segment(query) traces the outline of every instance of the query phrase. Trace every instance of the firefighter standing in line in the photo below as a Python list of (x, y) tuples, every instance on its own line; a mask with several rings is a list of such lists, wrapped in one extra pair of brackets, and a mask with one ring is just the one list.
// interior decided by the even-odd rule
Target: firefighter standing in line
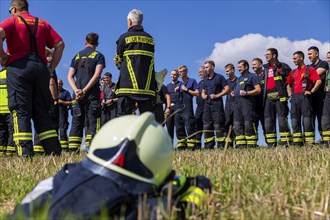
[(254, 58), (252, 61), (252, 68), (259, 80), (261, 88), (261, 93), (255, 96), (256, 106), (256, 111), (257, 115), (255, 125), (256, 123), (257, 129), (258, 127), (259, 121), (260, 121), (262, 128), (264, 136), (265, 134), (264, 115), (264, 109), (263, 92), (264, 88), (265, 76), (263, 68), (263, 61), (259, 58)]
[(85, 141), (87, 149), (88, 150), (90, 143), (100, 126), (101, 105), (100, 96), (99, 81), (102, 71), (106, 67), (104, 55), (96, 50), (98, 43), (99, 34), (94, 33), (90, 33), (86, 35), (85, 48), (81, 51), (72, 59), (70, 68), (68, 74), (68, 81), (73, 91), (74, 91), (73, 96), (74, 101), (73, 114), (70, 133), (69, 136), (69, 151), (76, 151), (79, 149), (82, 142), (83, 132), (85, 121), (87, 121), (87, 128)]
[[(205, 100), (203, 118), (203, 124), (204, 130), (215, 130), (217, 146), (217, 148), (222, 148), (225, 144), (226, 133), (225, 128), (225, 115), (222, 97), (229, 93), (230, 89), (226, 80), (223, 76), (214, 72), (215, 64), (213, 60), (209, 60), (204, 62), (204, 66), (207, 76), (204, 80), (204, 87), (202, 91), (202, 98)], [(215, 145), (214, 136), (214, 132), (206, 131), (204, 133), (204, 149), (213, 149)]]
[[(330, 69), (328, 69), (326, 73), (325, 82), (325, 91), (326, 95), (325, 97), (323, 110), (322, 115), (322, 123), (323, 140), (328, 148), (329, 146), (330, 148)], [(329, 51), (326, 56), (327, 62), (330, 67), (330, 51)]]
[(249, 63), (245, 60), (240, 60), (238, 63), (238, 70), (241, 74), (237, 81), (237, 83), (234, 95), (235, 95), (234, 125), (235, 137), (236, 148), (249, 147), (257, 147), (258, 136), (255, 123), (256, 111), (255, 95), (261, 94), (261, 89), (258, 77), (254, 74), (249, 72)]
[(118, 69), (120, 69), (120, 73), (115, 92), (118, 97), (118, 115), (123, 115), (132, 114), (135, 108), (135, 104), (137, 103), (140, 114), (147, 111), (154, 112), (154, 103), (157, 87), (155, 76), (154, 63), (154, 40), (151, 35), (144, 31), (142, 24), (143, 20), (143, 13), (137, 9), (132, 9), (127, 16), (128, 31), (120, 36), (116, 43), (117, 45), (117, 51), (114, 62)]
[(115, 95), (114, 91), (115, 91), (116, 84), (112, 81), (112, 75), (110, 72), (106, 72), (103, 77), (102, 82), (104, 79), (104, 84), (101, 89), (102, 96), (101, 101), (101, 126), (102, 126), (107, 122), (117, 116), (117, 103), (118, 99)]
[[(7, 84), (9, 108), (13, 116), (14, 128), (14, 139), (19, 156), (33, 156), (32, 130), (31, 125), (31, 118), (33, 119), (34, 125), (46, 154), (54, 154), (59, 155), (61, 152), (61, 148), (56, 131), (54, 129), (49, 114), (49, 73), (53, 72), (60, 61), (64, 48), (64, 42), (58, 33), (45, 20), (32, 16), (28, 11), (29, 5), (26, 0), (12, 0), (9, 11), (12, 16), (3, 21), (0, 25), (0, 56), (3, 66), (7, 66)], [(48, 69), (45, 54), (46, 45), (49, 48), (55, 48), (53, 61)], [(3, 50), (3, 40), (6, 39), (7, 45), (7, 54)]]
[[(168, 92), (167, 87), (164, 85), (162, 85), (160, 89), (157, 93), (156, 95), (155, 110), (155, 117), (157, 122), (160, 123), (160, 124), (164, 122), (165, 118), (165, 115), (167, 118), (170, 114), (170, 107), (171, 101), (170, 96)], [(164, 109), (164, 103), (165, 105), (165, 112)]]
[(199, 67), (198, 71), (200, 79), (198, 86), (199, 96), (196, 96), (196, 103), (197, 105), (195, 113), (196, 121), (196, 132), (200, 132), (196, 134), (196, 143), (195, 148), (197, 149), (201, 149), (202, 147), (202, 142), (201, 142), (203, 131), (203, 120), (204, 102), (205, 102), (201, 96), (203, 88), (204, 88), (203, 83), (204, 85), (204, 79), (206, 75), (206, 73), (204, 69), (204, 66), (200, 66), (202, 67)]
[(6, 69), (2, 69), (0, 72), (0, 156), (8, 155), (10, 156), (15, 154), (16, 152), (13, 141), (13, 134), (12, 117), (10, 113), (10, 111), (8, 107), (8, 96), (6, 82)]
[(70, 92), (64, 89), (63, 86), (63, 81), (60, 79), (58, 79), (58, 96), (59, 116), (59, 137), (62, 150), (68, 151), (68, 137), (67, 132), (69, 124), (68, 119), (68, 111), (70, 106), (72, 102), (72, 98)]
[(291, 140), (291, 136), (290, 129), (288, 122), (288, 116), (289, 110), (287, 100), (288, 100), (288, 96), (286, 88), (286, 79), (292, 69), (286, 64), (278, 61), (278, 53), (277, 49), (273, 48), (269, 48), (266, 52), (266, 59), (268, 63), (264, 65), (265, 75), (265, 85), (263, 93), (263, 99), (265, 103), (264, 114), (265, 131), (266, 131), (265, 137), (267, 145), (275, 147), (277, 146), (276, 123), (276, 113), (277, 115), (279, 128), (280, 138), (279, 144), (281, 145), (288, 146), (288, 142), (292, 141)]
[[(235, 75), (235, 69), (234, 64), (230, 63), (226, 65), (225, 66), (225, 72), (228, 78), (227, 80), (227, 84), (229, 85), (230, 92), (226, 95), (225, 112), (225, 128), (229, 133), (229, 129), (231, 125), (233, 130), (234, 108), (235, 110), (235, 98), (234, 93), (236, 86), (237, 81), (237, 77)], [(231, 135), (227, 138), (226, 138), (225, 142), (228, 143), (228, 146), (233, 147), (234, 145), (234, 132), (231, 132)]]
[(179, 150), (185, 149), (194, 150), (196, 141), (194, 136), (187, 139), (187, 135), (190, 136), (196, 131), (196, 119), (194, 115), (193, 104), (193, 97), (199, 95), (198, 86), (196, 80), (188, 77), (188, 68), (184, 65), (182, 65), (177, 68), (182, 81), (179, 84), (175, 89), (177, 93), (178, 97), (176, 105), (178, 106), (176, 107), (183, 110), (175, 114), (175, 119), (176, 133), (178, 141), (177, 146)]
[[(302, 51), (298, 51), (293, 54), (293, 61), (297, 68), (297, 69), (292, 70), (287, 79), (287, 88), (289, 97), (291, 97), (291, 120), (293, 132), (293, 144), (296, 145), (301, 146), (305, 143), (306, 144), (311, 144), (315, 142), (314, 134), (314, 130), (312, 112), (312, 94), (318, 90), (321, 85), (321, 80), (319, 76), (314, 68), (310, 66), (306, 66), (304, 63), (304, 54)], [(304, 130), (304, 135), (302, 132), (302, 123)]]
[[(171, 102), (170, 107), (170, 111), (169, 115), (173, 114), (178, 108), (177, 102), (178, 96), (178, 94), (175, 89), (176, 88), (179, 86), (180, 82), (178, 79), (179, 77), (179, 73), (177, 69), (173, 69), (170, 76), (171, 78), (171, 82), (167, 85), (167, 89), (170, 96), (170, 100)], [(169, 118), (166, 118), (166, 126), (168, 133), (170, 136), (172, 140), (172, 144), (173, 142), (174, 136), (175, 118), (175, 116), (173, 116)]]
[(325, 88), (325, 74), (329, 67), (326, 61), (321, 60), (319, 57), (319, 51), (318, 47), (314, 46), (313, 46), (309, 48), (308, 49), (308, 56), (311, 62), (313, 62), (309, 65), (315, 69), (316, 69), (317, 74), (319, 75), (322, 83), (320, 87), (316, 92), (312, 94), (312, 103), (313, 119), (313, 123), (314, 125), (316, 119), (317, 119), (318, 125), (318, 129), (322, 139), (323, 139), (322, 124), (321, 120), (325, 97), (326, 96), (324, 86)]

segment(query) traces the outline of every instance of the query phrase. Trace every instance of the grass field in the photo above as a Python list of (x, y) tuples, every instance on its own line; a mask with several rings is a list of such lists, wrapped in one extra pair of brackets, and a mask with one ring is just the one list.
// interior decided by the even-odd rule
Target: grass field
[[(315, 146), (307, 148), (280, 148), (236, 149), (188, 152), (176, 152), (173, 166), (178, 174), (190, 176), (199, 175), (204, 175), (210, 178), (213, 184), (213, 191), (208, 197), (208, 204), (205, 208), (207, 219), (214, 219), (330, 219), (330, 149)], [(44, 157), (38, 156), (30, 160), (19, 158), (0, 158), (0, 212), (0, 216), (13, 210), (14, 206), (41, 180), (54, 174), (66, 163), (79, 161), (83, 155), (75, 155), (65, 154), (61, 157)]]

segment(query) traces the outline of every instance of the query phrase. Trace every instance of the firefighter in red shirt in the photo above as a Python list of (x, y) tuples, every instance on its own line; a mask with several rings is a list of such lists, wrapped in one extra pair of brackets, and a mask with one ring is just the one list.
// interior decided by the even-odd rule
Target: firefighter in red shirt
[[(291, 120), (293, 132), (293, 145), (303, 146), (304, 140), (306, 144), (314, 143), (314, 128), (312, 119), (312, 106), (311, 102), (312, 100), (311, 95), (317, 91), (321, 84), (321, 80), (315, 69), (312, 67), (304, 65), (304, 54), (302, 51), (298, 51), (293, 54), (293, 61), (297, 68), (291, 71), (287, 79), (287, 91), (290, 98), (291, 96)], [(304, 136), (302, 133), (302, 122), (304, 129)], [(302, 116), (303, 120), (300, 120)]]
[[(14, 127), (14, 140), (17, 147), (18, 156), (33, 156), (33, 150), (31, 124), (31, 118), (33, 119), (35, 128), (37, 132), (46, 154), (54, 154), (59, 155), (61, 152), (61, 148), (56, 131), (53, 127), (49, 113), (50, 103), (50, 93), (49, 89), (50, 73), (53, 72), (60, 61), (64, 48), (64, 43), (60, 35), (50, 26), (48, 22), (32, 15), (28, 11), (29, 5), (27, 0), (12, 0), (9, 11), (12, 16), (4, 20), (0, 25), (0, 52), (1, 64), (7, 67), (7, 84), (9, 108), (13, 115)], [(53, 61), (48, 69), (46, 64), (45, 49), (46, 45), (49, 48), (55, 48)], [(3, 47), (4, 38), (8, 46), (5, 54)]]

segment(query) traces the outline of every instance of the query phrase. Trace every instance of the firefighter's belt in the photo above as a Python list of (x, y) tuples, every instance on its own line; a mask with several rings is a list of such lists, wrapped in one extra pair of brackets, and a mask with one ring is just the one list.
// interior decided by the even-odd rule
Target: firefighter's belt
[(270, 92), (272, 93), (267, 93), (267, 98), (269, 98), (271, 100), (278, 100), (279, 98), (279, 93), (277, 92)]

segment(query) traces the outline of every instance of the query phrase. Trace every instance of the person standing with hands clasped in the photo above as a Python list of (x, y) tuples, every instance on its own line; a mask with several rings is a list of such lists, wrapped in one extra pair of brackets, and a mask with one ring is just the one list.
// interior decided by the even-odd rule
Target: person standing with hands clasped
[[(64, 43), (60, 35), (52, 28), (48, 22), (29, 13), (29, 5), (27, 0), (12, 0), (9, 11), (12, 16), (3, 21), (0, 25), (0, 50), (1, 64), (7, 67), (7, 84), (9, 108), (13, 115), (14, 127), (14, 140), (17, 147), (18, 156), (33, 156), (31, 118), (33, 119), (35, 128), (44, 149), (46, 155), (52, 154), (61, 155), (61, 148), (57, 134), (52, 124), (49, 112), (50, 105), (49, 100), (50, 95), (49, 86), (50, 77), (49, 73), (53, 72), (61, 59), (64, 48)], [(45, 54), (45, 47), (55, 48), (54, 52), (53, 61), (48, 69)], [(7, 48), (7, 52), (3, 52), (3, 42), (6, 38)]]
[(73, 111), (72, 123), (69, 138), (69, 151), (77, 151), (80, 147), (82, 140), (84, 126), (86, 117), (88, 122), (87, 125), (86, 139), (85, 139), (87, 150), (89, 147), (90, 143), (96, 132), (100, 127), (101, 105), (100, 97), (99, 80), (102, 72), (106, 65), (104, 55), (96, 50), (98, 43), (99, 34), (94, 33), (90, 33), (86, 35), (85, 48), (77, 54), (72, 60), (68, 75), (68, 81), (71, 87), (74, 92), (73, 97), (75, 104)]
[[(287, 89), (289, 97), (291, 97), (291, 120), (293, 132), (293, 144), (296, 145), (301, 146), (305, 143), (306, 144), (313, 144), (315, 140), (314, 135), (314, 131), (312, 111), (312, 94), (316, 92), (321, 85), (321, 80), (314, 67), (306, 66), (304, 62), (304, 54), (302, 51), (298, 51), (293, 54), (293, 61), (297, 67), (297, 69), (294, 69), (289, 75), (287, 79)], [(302, 122), (303, 124), (304, 136), (302, 133)]]

